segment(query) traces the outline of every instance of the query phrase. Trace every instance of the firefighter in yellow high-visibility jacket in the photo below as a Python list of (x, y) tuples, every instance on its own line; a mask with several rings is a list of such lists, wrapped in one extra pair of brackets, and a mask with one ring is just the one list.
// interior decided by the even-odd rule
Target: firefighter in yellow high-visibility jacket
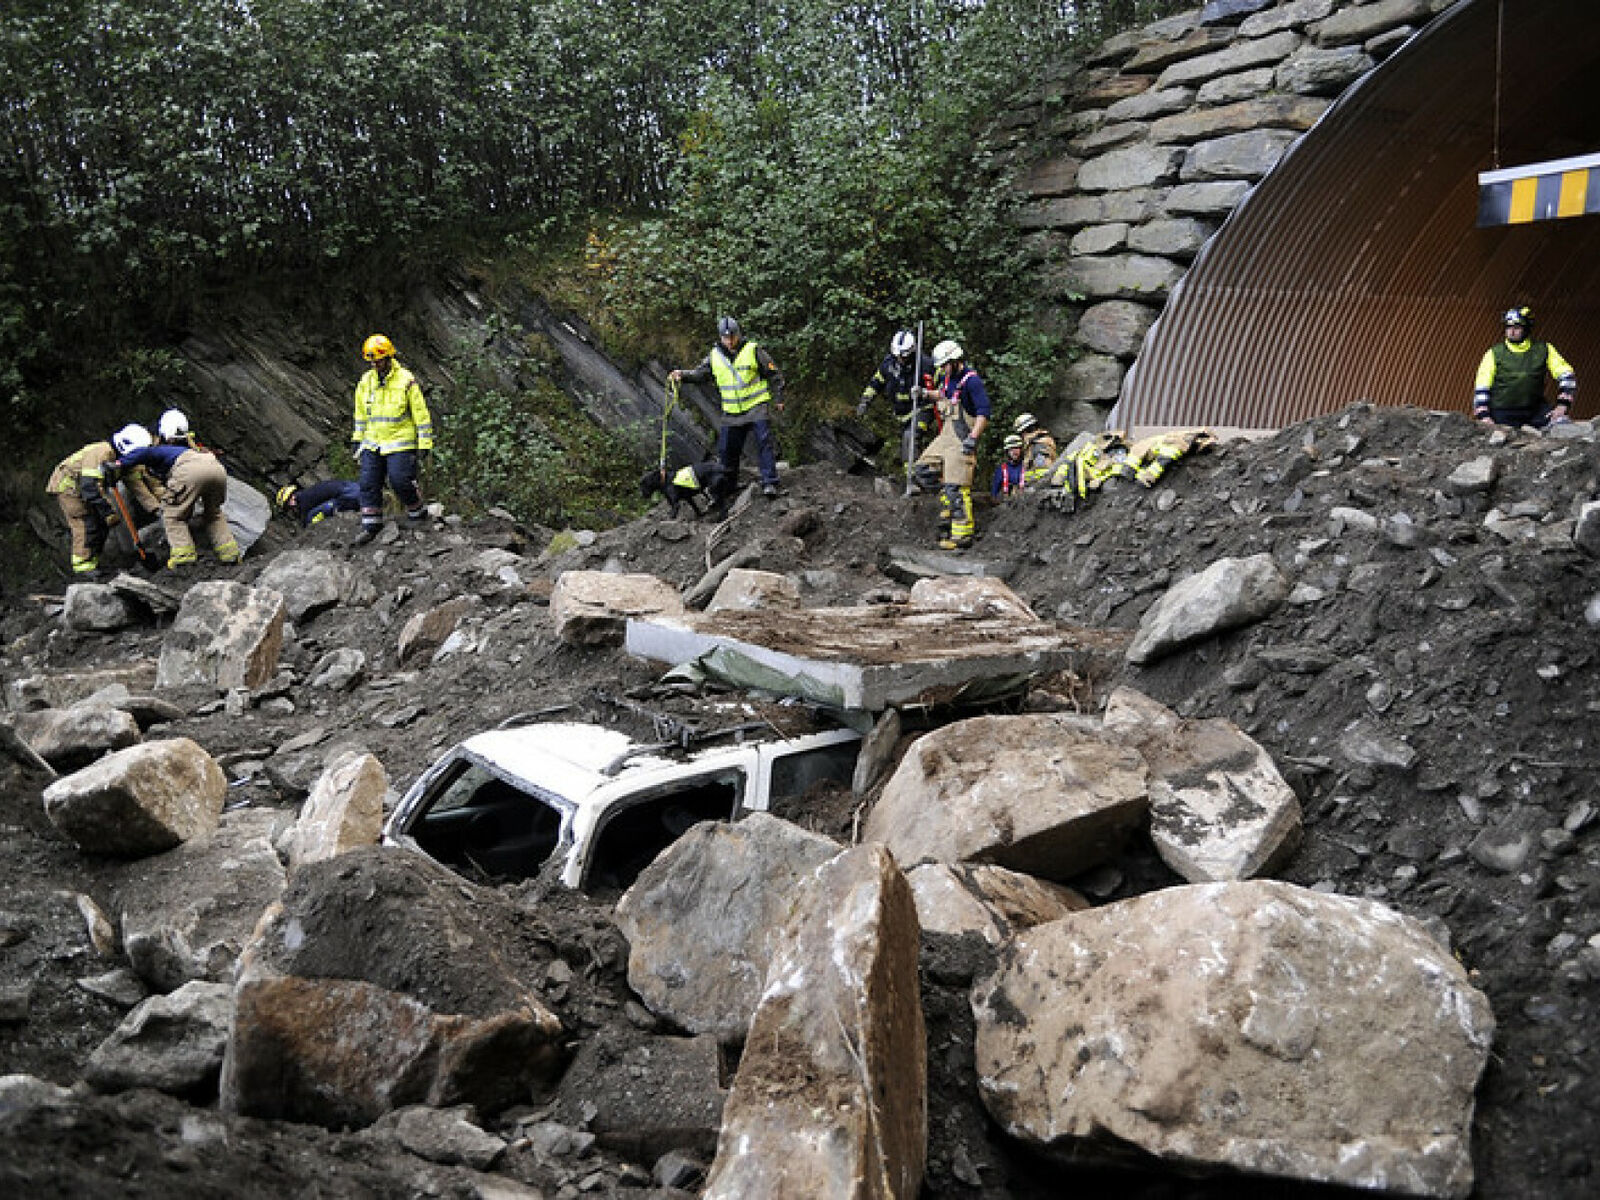
[(418, 469), (432, 455), (434, 426), (422, 392), (413, 374), (396, 361), (394, 344), (384, 334), (374, 334), (363, 343), (363, 358), (373, 364), (355, 387), (353, 440), (358, 458), (362, 529), (354, 544), (365, 545), (377, 538), (383, 523), (383, 491), (386, 481), (404, 507), (408, 523), (420, 526), (427, 516), (418, 482)]

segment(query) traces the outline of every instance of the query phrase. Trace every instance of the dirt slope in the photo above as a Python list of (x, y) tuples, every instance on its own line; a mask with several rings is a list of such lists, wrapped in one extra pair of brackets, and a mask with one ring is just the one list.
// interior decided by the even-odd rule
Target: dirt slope
[[(1282, 874), (1292, 882), (1378, 898), (1435, 924), (1490, 997), (1499, 1024), (1494, 1059), (1482, 1086), (1474, 1147), (1480, 1197), (1592, 1195), (1600, 1109), (1594, 1029), (1600, 990), (1600, 801), (1593, 790), (1597, 755), (1585, 724), (1600, 707), (1588, 606), (1600, 590), (1600, 564), (1569, 541), (1578, 506), (1600, 494), (1600, 448), (1587, 438), (1547, 439), (1485, 430), (1457, 416), (1356, 408), (1250, 443), (1227, 443), (1181, 462), (1153, 489), (1120, 483), (1068, 515), (1033, 495), (979, 511), (980, 541), (965, 559), (1009, 564), (1012, 586), (1045, 618), (1131, 629), (1167, 584), (1222, 557), (1270, 552), (1299, 588), (1271, 618), (1119, 677), (1089, 681), (1097, 698), (1124, 681), (1189, 715), (1230, 717), (1265, 745), (1301, 796), (1307, 843)], [(160, 731), (193, 737), (231, 767), (234, 802), (290, 806), (299, 798), (264, 763), (275, 746), (314, 729), (372, 748), (401, 789), (448, 743), (512, 714), (647, 685), (655, 672), (619, 653), (558, 644), (541, 598), (562, 569), (647, 570), (687, 589), (707, 570), (710, 526), (646, 519), (541, 558), (549, 533), (492, 522), (405, 533), (391, 545), (350, 550), (351, 524), (333, 521), (302, 534), (279, 529), (230, 577), (249, 580), (285, 545), (325, 547), (371, 570), (379, 601), (310, 620), (285, 652), (289, 674), (241, 718), (206, 707)], [(9, 1192), (275, 1195), (314, 1189), (401, 1196), (420, 1188), (417, 1160), (362, 1139), (250, 1121), (186, 1155), (179, 1131), (200, 1117), (173, 1100), (99, 1100), (73, 1120), (32, 1119), (0, 1148), (0, 1180)], [(0, 1026), (0, 1072), (30, 1072), (68, 1085), (121, 1012), (71, 982), (99, 970), (65, 889), (95, 892), (97, 867), (57, 838), (39, 813), (39, 780), (11, 772), (0, 793), (0, 924), (23, 935), (0, 940), (0, 985), (32, 982), (27, 1020)], [(907, 500), (884, 481), (814, 465), (787, 473), (784, 498), (753, 501), (713, 535), (719, 551), (747, 547), (762, 568), (794, 573), (808, 605), (888, 601), (906, 590), (891, 568), (893, 546), (934, 544), (934, 499)], [(973, 946), (932, 944), (923, 955), (932, 1087), (929, 1195), (1059, 1195), (1061, 1173), (1030, 1162), (987, 1123), (973, 1091), (966, 986), (985, 958)], [(109, 637), (65, 634), (40, 601), (21, 598), (3, 615), (6, 678), (154, 655), (159, 629)], [(475, 651), (400, 670), (393, 647), (408, 616), (463, 592), (473, 594)], [(581, 1185), (636, 1194), (644, 1169), (601, 1156), (554, 1171), (510, 1171), (552, 1194)], [(1084, 884), (1101, 901), (1177, 882), (1144, 845)], [(370, 682), (347, 696), (314, 693), (300, 683), (321, 653), (345, 645), (368, 654)], [(1281, 1184), (1202, 1183), (1152, 1176), (1110, 1186), (1087, 1176), (1082, 1187), (1119, 1186), (1147, 1196), (1289, 1195)], [(524, 587), (505, 584), (479, 562), (489, 548), (525, 552)], [(1496, 473), (1488, 491), (1451, 481), (1452, 472), (1486, 457)], [(427, 1185), (467, 1195), (470, 1184), (453, 1175)], [(587, 923), (603, 908), (563, 899)], [(848, 811), (816, 819), (847, 833)]]

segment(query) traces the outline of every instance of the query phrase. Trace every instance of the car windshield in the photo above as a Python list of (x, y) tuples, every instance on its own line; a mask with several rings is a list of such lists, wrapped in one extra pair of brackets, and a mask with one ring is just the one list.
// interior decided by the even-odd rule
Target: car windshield
[(432, 857), (459, 870), (474, 869), (496, 878), (526, 878), (535, 876), (561, 843), (562, 811), (537, 794), (514, 785), (479, 764), (463, 760), (458, 768), (445, 776), (410, 831), (419, 848)]

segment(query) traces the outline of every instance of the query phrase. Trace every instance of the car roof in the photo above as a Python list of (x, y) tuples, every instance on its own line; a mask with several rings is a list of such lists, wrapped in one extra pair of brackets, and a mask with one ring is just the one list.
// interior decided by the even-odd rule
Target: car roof
[[(489, 731), (467, 738), (459, 747), (507, 776), (535, 780), (541, 786), (560, 795), (579, 796), (626, 771), (669, 765), (669, 759), (643, 751), (641, 745), (622, 732), (594, 725), (571, 722), (550, 722)], [(607, 771), (627, 755), (623, 769)]]

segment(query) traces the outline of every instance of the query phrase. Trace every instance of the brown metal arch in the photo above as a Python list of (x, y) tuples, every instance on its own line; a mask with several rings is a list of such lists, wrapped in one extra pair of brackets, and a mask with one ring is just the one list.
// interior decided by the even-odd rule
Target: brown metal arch
[(1600, 103), (1589, 89), (1600, 76), (1600, 4), (1593, 0), (1507, 0), (1498, 164), (1494, 162), (1497, 0), (1465, 0), (1439, 17), (1342, 97), (1237, 208), (1174, 289), (1126, 381), (1111, 420), (1116, 426), (1190, 424), (1277, 427), (1362, 401), (1467, 412), (1477, 360), (1499, 334), (1499, 314), (1513, 302), (1533, 305), (1539, 336), (1553, 342), (1573, 364), (1580, 382), (1578, 417), (1600, 412), (1600, 216), (1583, 216), (1506, 228), (1476, 229), (1477, 172), (1600, 151)]

